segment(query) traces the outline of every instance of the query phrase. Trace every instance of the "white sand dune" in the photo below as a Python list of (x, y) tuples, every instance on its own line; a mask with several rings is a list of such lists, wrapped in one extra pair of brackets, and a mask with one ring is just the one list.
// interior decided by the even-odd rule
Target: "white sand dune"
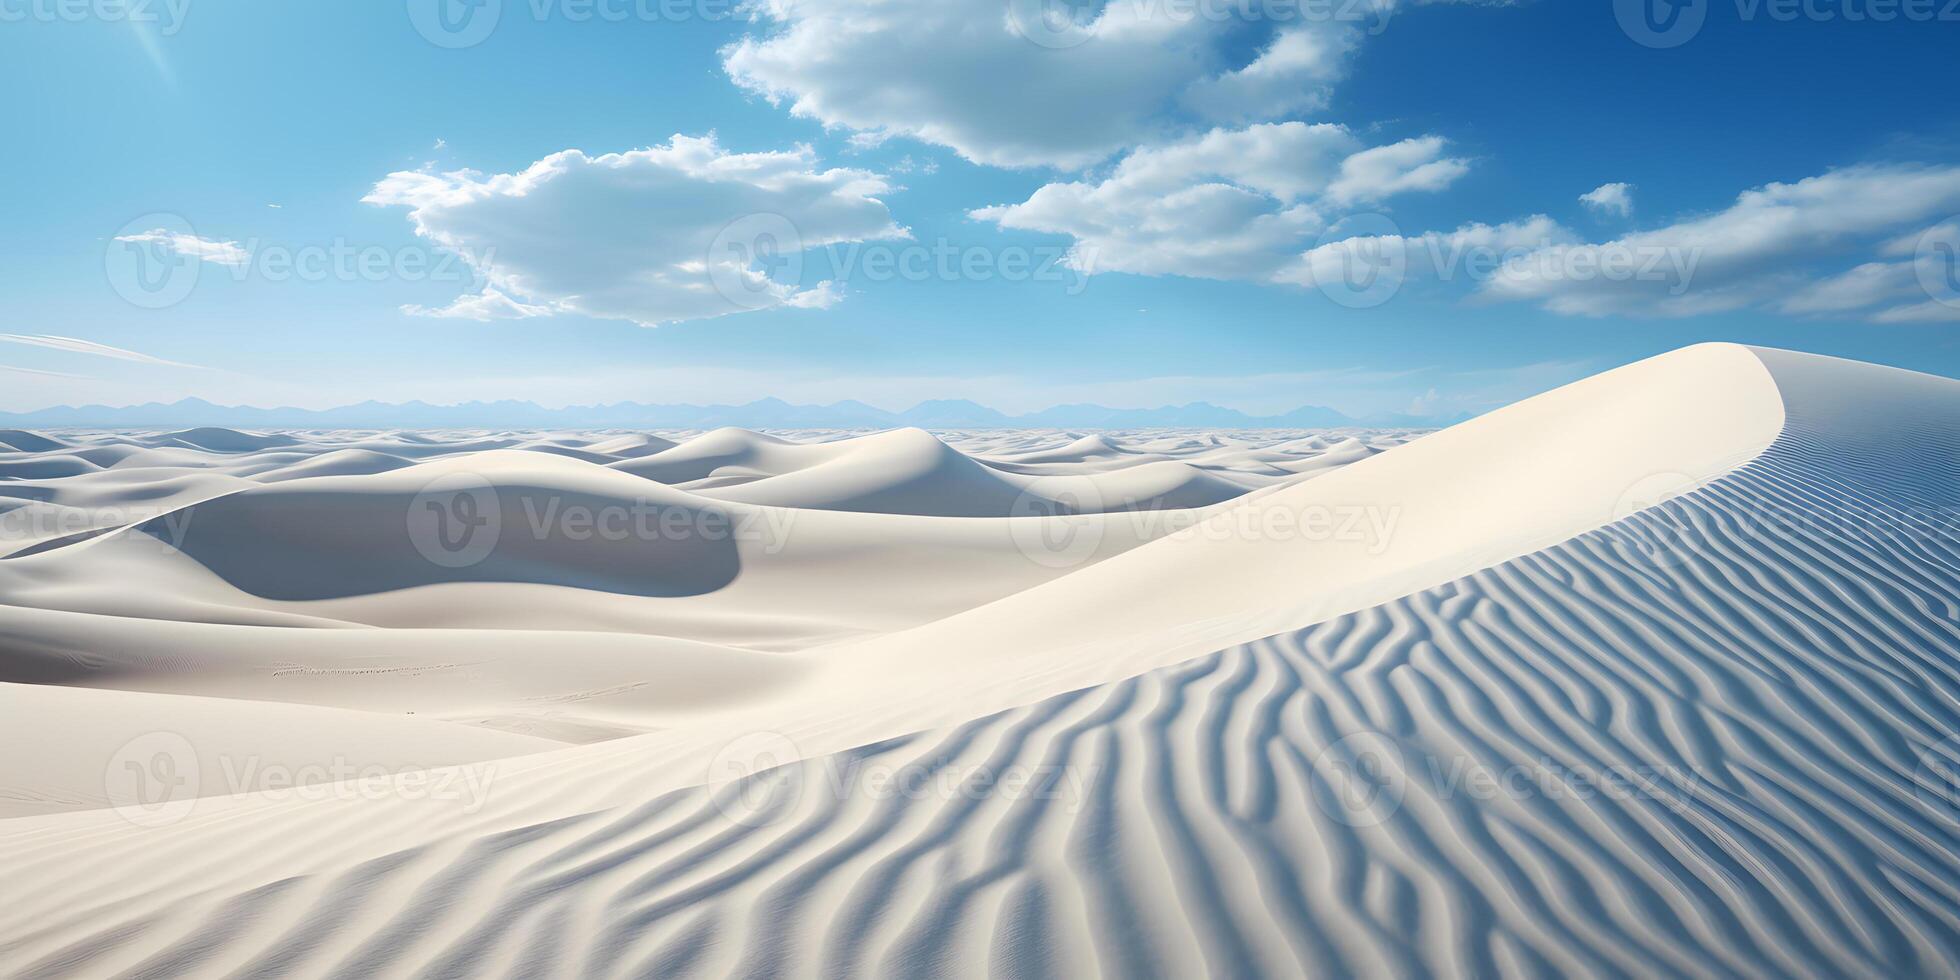
[[(1797, 354), (1707, 344), (1598, 377), (1309, 478), (1273, 481), (1177, 530), (929, 620), (771, 653), (697, 644), (634, 665), (650, 687), (679, 684), (665, 704), (615, 707), (664, 731), (439, 770), (452, 792), (432, 792), (423, 773), (348, 784), (312, 798), (266, 792), (0, 820), (0, 857), (16, 900), (0, 904), (0, 964), (15, 975), (1950, 975), (1960, 970), (1960, 382)], [(516, 690), (548, 682), (554, 662), (596, 684), (619, 658), (559, 661), (561, 636), (647, 644), (688, 642), (643, 634), (380, 628), (333, 616), (306, 627), (211, 623), (190, 616), (59, 608), (118, 568), (147, 577), (158, 605), (218, 605), (273, 587), (256, 575), (210, 571), (195, 590), (158, 580), (232, 560), (251, 540), (122, 554), (150, 535), (127, 529), (0, 564), (0, 665), (36, 678), (0, 678), (142, 691), (162, 677), (182, 686), (148, 694), (85, 696), (169, 697), (205, 684), (251, 699), (252, 711), (333, 702), (271, 693), (250, 680), (270, 659), (250, 637), (278, 634), (343, 650), (305, 652), (337, 670), (290, 681), (404, 720), (406, 701), (451, 696), (452, 726), (478, 733)], [(608, 588), (622, 602), (679, 598), (630, 594), (611, 558), (547, 540), (527, 543), (501, 567), (367, 595), (277, 600), (256, 612), (519, 587), (538, 605)], [(400, 494), (399, 478), (420, 468), (280, 483), (199, 504), (282, 537), (269, 549), (299, 564), (367, 561), (281, 526), (281, 500), (314, 503), (339, 482), (367, 495)], [(1100, 466), (1126, 454), (1197, 458), (1230, 446), (1200, 436), (1113, 439), (1109, 452), (1066, 437), (1044, 446), (989, 436), (1001, 464)], [(483, 650), (474, 692), (432, 676), (397, 683), (348, 663), (363, 648)], [(512, 464), (548, 470), (554, 492), (597, 494), (653, 474), (514, 452)], [(782, 446), (698, 472), (674, 468), (659, 499), (678, 507), (706, 499), (683, 486), (734, 465), (758, 472), (757, 483), (824, 466), (782, 464)], [(1126, 515), (1039, 518), (1063, 537), (1021, 538), (1023, 565), (1070, 551)], [(1301, 518), (1338, 507), (1373, 507), (1397, 516), (1374, 540), (1302, 530)], [(1018, 520), (796, 511), (906, 534)], [(1238, 474), (1284, 469), (1344, 444), (1246, 446)], [(270, 570), (314, 588), (311, 573)]]
[[(148, 694), (53, 685), (0, 683), (0, 736), (11, 752), (34, 760), (32, 767), (13, 766), (14, 776), (0, 792), (0, 818), (115, 806), (124, 800), (110, 796), (103, 760), (115, 760), (135, 734), (127, 719), (140, 719), (145, 730), (161, 733), (159, 745), (185, 747), (186, 772), (202, 772), (196, 795), (211, 795), (263, 785), (269, 772), (290, 773), (297, 783), (315, 785), (372, 771), (399, 772), (503, 758), (557, 748), (559, 741), (402, 715), (199, 696)], [(150, 757), (126, 754), (120, 762), (148, 765)]]
[(41, 434), (14, 429), (0, 429), (0, 445), (5, 445), (6, 451), (21, 453), (35, 453), (61, 449), (66, 444)]

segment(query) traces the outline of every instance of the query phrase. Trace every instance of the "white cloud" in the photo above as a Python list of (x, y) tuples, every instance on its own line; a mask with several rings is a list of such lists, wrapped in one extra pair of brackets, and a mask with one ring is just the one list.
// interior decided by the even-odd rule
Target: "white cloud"
[(1632, 194), (1635, 185), (1622, 182), (1604, 184), (1590, 192), (1580, 196), (1579, 200), (1600, 214), (1621, 217), (1630, 216), (1633, 207)]
[(1415, 191), (1433, 192), (1443, 189), (1468, 172), (1468, 162), (1462, 159), (1440, 157), (1445, 142), (1439, 137), (1427, 136), (1360, 151), (1342, 161), (1340, 176), (1328, 189), (1328, 197), (1337, 203), (1372, 202), (1400, 193)]
[(1337, 237), (1304, 253), (1275, 276), (1276, 280), (1307, 286), (1338, 281), (1360, 262), (1362, 266), (1392, 269), (1401, 277), (1477, 281), (1493, 273), (1507, 258), (1574, 241), (1572, 233), (1547, 216), (1536, 215), (1522, 220), (1495, 225), (1471, 223), (1449, 232), (1429, 232), (1415, 236), (1384, 234)]
[(1960, 322), (1960, 304), (1949, 303), (1930, 299), (1918, 303), (1893, 307), (1873, 313), (1870, 318), (1873, 322), (1887, 324), (1935, 323)]
[(1230, 122), (1245, 122), (1324, 107), (1328, 85), (1337, 80), (1345, 69), (1347, 57), (1359, 41), (1359, 32), (1327, 30), (1313, 25), (1296, 25), (1280, 30), (1254, 60), (1237, 70), (1192, 82), (1182, 101), (1207, 118)]
[(413, 316), (454, 319), (466, 319), (481, 322), (503, 319), (519, 319), (552, 315), (550, 307), (520, 303), (493, 287), (485, 287), (481, 293), (461, 295), (445, 306), (432, 308), (416, 304), (405, 305), (400, 308), (403, 313)]
[(1244, 0), (1167, 3), (1162, 0), (1111, 0), (1080, 26), (1044, 18), (1067, 8), (1041, 0), (754, 0), (749, 9), (767, 29), (723, 49), (723, 68), (739, 86), (788, 106), (794, 114), (881, 139), (898, 134), (951, 148), (973, 162), (1001, 166), (1087, 167), (1129, 146), (1175, 138), (1196, 125), (1271, 120), (1320, 106), (1362, 39), (1385, 24), (1399, 0), (1364, 0), (1327, 4), (1265, 4)]
[(0, 334), (0, 342), (19, 344), (82, 354), (168, 367), (195, 368), (199, 366), (168, 360), (129, 350), (80, 339), (51, 335)]
[(796, 293), (784, 301), (783, 305), (795, 308), (814, 309), (831, 309), (843, 300), (844, 290), (834, 281), (823, 281), (812, 287)]
[(1844, 273), (1817, 281), (1790, 295), (1779, 303), (1779, 308), (1784, 312), (1802, 314), (1829, 314), (1862, 309), (1911, 294), (1920, 290), (1914, 268), (1911, 262), (1871, 262), (1856, 267)]
[[(1796, 295), (1812, 303), (1840, 302), (1857, 287), (1849, 280), (1808, 293), (1819, 277), (1812, 271), (1820, 261), (1881, 235), (1892, 235), (1960, 207), (1960, 166), (1870, 165), (1842, 169), (1791, 183), (1773, 183), (1741, 193), (1734, 205), (1720, 212), (1599, 244), (1554, 245), (1509, 265), (1483, 284), (1490, 298), (1536, 302), (1553, 312), (1594, 316), (1616, 314), (1679, 316), (1779, 304)], [(1615, 263), (1631, 263), (1631, 273), (1617, 275), (1598, 272)]]
[(243, 267), (250, 262), (250, 253), (234, 242), (205, 239), (194, 234), (175, 232), (159, 228), (137, 234), (117, 236), (114, 241), (125, 243), (153, 245), (173, 253), (193, 259), (231, 267)]
[(1387, 147), (1368, 148), (1344, 126), (1291, 122), (1212, 131), (1195, 139), (1138, 149), (1122, 160), (1105, 181), (1048, 183), (1022, 203), (977, 209), (970, 216), (1009, 228), (1073, 236), (1070, 265), (1082, 271), (1266, 281), (1275, 278), (1327, 225), (1322, 209), (1403, 191), (1440, 189), (1463, 172), (1463, 161), (1440, 158), (1444, 141), (1429, 136)]
[(481, 319), (568, 312), (653, 325), (779, 306), (820, 307), (835, 302), (835, 290), (821, 283), (806, 287), (798, 280), (803, 250), (842, 242), (907, 237), (878, 197), (892, 190), (881, 175), (858, 169), (818, 169), (811, 148), (755, 153), (725, 153), (713, 138), (676, 135), (667, 145), (591, 158), (579, 150), (562, 150), (514, 174), (396, 172), (378, 183), (364, 201), (408, 208), (418, 234), (466, 258), (489, 283), (484, 292), (436, 310), (416, 309), (417, 314)]

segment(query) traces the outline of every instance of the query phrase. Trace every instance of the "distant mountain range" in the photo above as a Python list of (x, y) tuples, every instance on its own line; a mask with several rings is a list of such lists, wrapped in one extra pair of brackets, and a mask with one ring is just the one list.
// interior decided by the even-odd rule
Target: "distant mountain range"
[(825, 405), (795, 405), (772, 397), (740, 405), (643, 404), (630, 402), (549, 409), (530, 402), (509, 400), (438, 406), (419, 401), (397, 404), (371, 401), (321, 410), (218, 405), (195, 397), (174, 402), (115, 407), (98, 405), (62, 406), (21, 413), (0, 413), (0, 425), (21, 428), (181, 428), (201, 426), (244, 428), (348, 429), (498, 428), (511, 429), (715, 428), (729, 425), (750, 428), (1025, 428), (1029, 429), (1234, 428), (1433, 427), (1452, 424), (1470, 416), (1435, 417), (1389, 414), (1355, 418), (1329, 408), (1307, 406), (1277, 416), (1256, 416), (1202, 402), (1149, 409), (1116, 409), (1090, 404), (1063, 405), (1015, 417), (965, 399), (928, 401), (902, 412), (892, 412), (851, 400)]

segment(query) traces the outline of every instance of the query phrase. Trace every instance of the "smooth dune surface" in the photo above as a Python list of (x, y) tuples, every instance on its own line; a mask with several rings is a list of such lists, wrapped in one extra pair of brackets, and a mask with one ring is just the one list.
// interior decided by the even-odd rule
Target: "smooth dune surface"
[[(416, 623), (408, 596), (432, 609), (490, 589), (496, 603), (694, 604), (762, 575), (756, 617), (805, 570), (833, 570), (849, 535), (825, 522), (775, 555), (739, 552), (735, 577), (699, 595), (647, 595), (613, 579), (634, 563), (544, 534), (441, 580), (322, 596), (224, 567), (263, 535), (174, 547), (133, 523), (0, 561), (0, 641), (11, 699), (48, 684), (76, 699), (230, 697), (256, 710), (321, 712), (321, 732), (359, 713), (449, 726), (498, 738), (550, 739), (526, 755), (456, 741), (455, 760), (312, 792), (191, 793), (0, 821), (0, 851), (16, 901), (0, 904), (0, 962), (13, 975), (815, 976), (1952, 975), (1960, 965), (1960, 382), (1807, 355), (1706, 344), (1624, 368), (1393, 448), (1380, 436), (1215, 441), (1209, 434), (996, 436), (946, 441), (974, 466), (1014, 477), (1102, 480), (1171, 461), (1246, 489), (1202, 509), (1042, 510), (1079, 495), (1016, 492), (1036, 513), (968, 517), (723, 500), (922, 536), (977, 525), (998, 538), (927, 538), (921, 553), (1006, 542), (954, 608), (847, 615), (851, 629), (788, 628), (743, 644), (711, 615), (624, 614), (612, 631), (552, 627)], [(725, 431), (659, 480), (634, 466), (690, 444), (603, 464), (551, 453), (549, 468), (499, 469), (514, 444), (470, 436), (496, 494), (617, 494), (615, 479), (652, 480), (656, 502), (698, 509), (710, 490), (814, 475), (848, 502), (876, 478), (831, 465), (917, 436), (807, 453)], [(414, 466), (248, 486), (213, 503), (362, 516), (342, 495), (400, 502), (399, 475), (468, 458), (399, 440), (348, 438)], [(872, 607), (932, 563), (858, 539), (872, 559), (826, 601)], [(358, 559), (250, 510), (212, 510), (262, 527), (279, 553), (322, 565)], [(1354, 539), (1300, 519), (1347, 506), (1395, 515), (1392, 529)], [(521, 702), (551, 688), (557, 668), (597, 706), (560, 713)], [(109, 570), (146, 577), (142, 597), (106, 587)], [(890, 472), (895, 502), (925, 468)], [(274, 656), (309, 670), (272, 681)]]

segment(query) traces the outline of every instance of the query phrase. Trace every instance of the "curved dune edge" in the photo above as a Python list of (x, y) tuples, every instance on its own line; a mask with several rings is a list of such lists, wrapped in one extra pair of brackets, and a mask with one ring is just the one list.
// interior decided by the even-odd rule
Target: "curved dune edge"
[[(1702, 344), (1645, 360), (1548, 392), (1312, 480), (1218, 511), (1206, 523), (1034, 589), (915, 629), (829, 650), (825, 661), (880, 676), (918, 663), (917, 650), (934, 650), (934, 666), (971, 670), (968, 685), (1060, 664), (1081, 668), (1072, 686), (1116, 678), (1387, 601), (1555, 544), (1712, 481), (1760, 455), (1775, 441), (1785, 422), (1784, 396), (1756, 352), (1734, 344)], [(1326, 523), (1272, 521), (1274, 515), (1313, 514)]]
[[(1225, 973), (1435, 972), (1924, 973), (1956, 969), (1960, 815), (1939, 776), (1943, 739), (1959, 730), (1960, 546), (1952, 518), (1960, 476), (1960, 385), (1901, 372), (1763, 351), (1790, 408), (1783, 434), (1758, 458), (1704, 487), (1549, 548), (1282, 636), (708, 789), (697, 787), (709, 745), (655, 736), (510, 762), (490, 806), (474, 815), (430, 803), (287, 805), (228, 799), (164, 830), (133, 831), (101, 813), (0, 824), (0, 850), (34, 909), (0, 911), (0, 958), (27, 973), (259, 969), (716, 973), (783, 966), (818, 972)], [(1076, 777), (1072, 800), (996, 792), (918, 797), (828, 791), (834, 771), (884, 765), (958, 774), (1052, 765)], [(1472, 797), (1437, 778), (1434, 764), (1555, 774), (1632, 770), (1649, 781), (1633, 798)], [(1379, 819), (1343, 801), (1375, 799), (1399, 772), (1402, 802)], [(142, 883), (138, 895), (99, 894), (104, 879)]]

